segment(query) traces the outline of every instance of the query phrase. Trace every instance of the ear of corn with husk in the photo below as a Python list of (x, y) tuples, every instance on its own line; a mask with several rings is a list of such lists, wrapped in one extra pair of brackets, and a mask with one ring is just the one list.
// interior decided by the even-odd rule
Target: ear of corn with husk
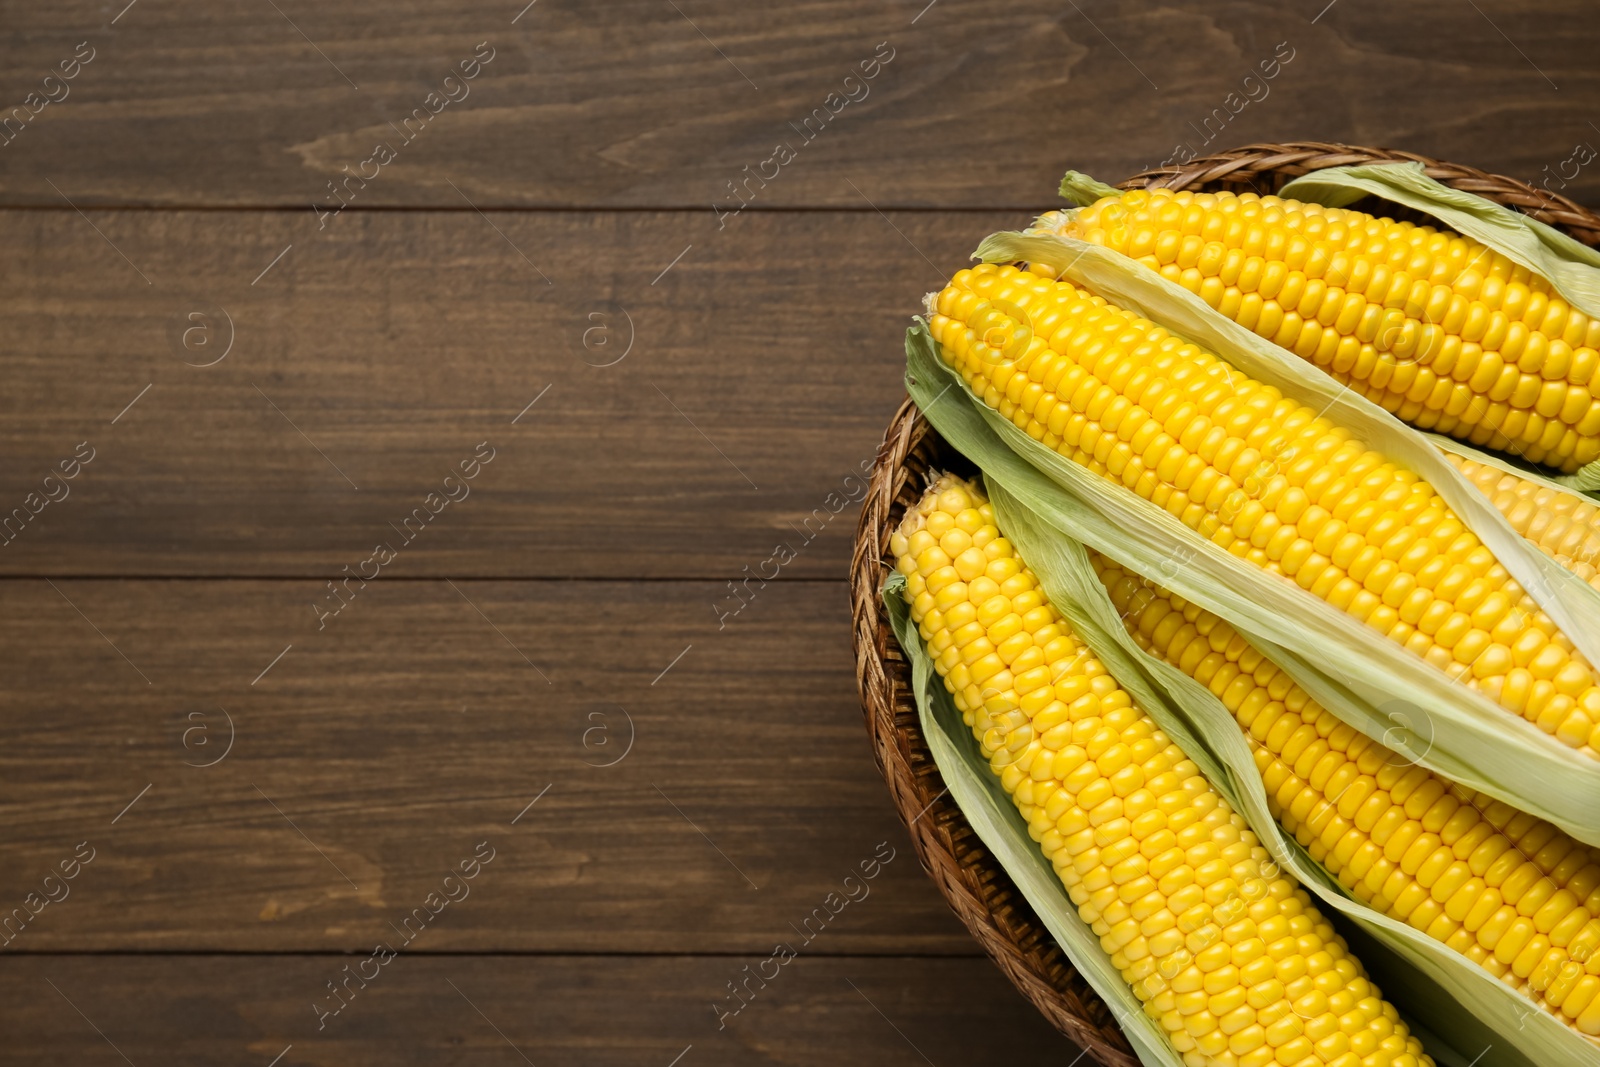
[[(1486, 792), (1557, 824), (1586, 841), (1600, 840), (1600, 789), (1587, 756), (1562, 746), (1409, 652), (1244, 560), (1231, 556), (1166, 512), (1036, 441), (973, 392), (939, 360), (932, 338), (919, 328), (908, 339), (908, 386), (938, 430), (993, 477), (1031, 480), (1042, 495), (1049, 522), (1143, 574), (1160, 575), (1174, 591), (1222, 615), (1257, 642), (1272, 645), (1276, 658), (1319, 702), (1373, 738), (1393, 733), (1403, 719), (1418, 728), (1395, 739), (1395, 747), (1476, 791)], [(1257, 374), (1274, 373), (1273, 360), (1287, 365), (1277, 379), (1289, 390), (1296, 372), (1309, 379), (1307, 391), (1328, 390), (1317, 404), (1424, 472), (1458, 515), (1467, 515), (1502, 562), (1538, 577), (1547, 567), (1552, 583), (1539, 591), (1554, 615), (1569, 601), (1580, 615), (1595, 608), (1560, 583), (1579, 586), (1585, 598), (1595, 591), (1522, 542), (1484, 498), (1420, 438), (1251, 334), (1242, 342), (1227, 334), (1245, 334), (1155, 275), (1094, 247), (1080, 245), (1074, 271), (1091, 273), (1100, 290), (1117, 290), (1118, 302), (1140, 306), (1134, 296), (1183, 321), (1184, 333), (1203, 337)], [(1009, 236), (1000, 257), (1067, 261), (1060, 241)]]
[[(1556, 828), (1517, 815), (1514, 825), (1506, 809), (1459, 789), (1448, 794), (1427, 771), (1379, 743), (1359, 743), (1319, 716), (1314, 700), (1274, 674), (1275, 666), (1222, 621), (1185, 604), (1196, 625), (1161, 626), (1150, 605), (1173, 602), (1157, 583), (1129, 577), (1119, 566), (1066, 537), (1032, 510), (1030, 485), (1015, 493), (988, 478), (995, 518), (1054, 604), (1141, 703), (1173, 714), (1219, 766), (1224, 792), (1259, 833), (1262, 843), (1324, 906), (1355, 921), (1423, 977), (1405, 984), (1405, 1003), (1431, 1025), (1428, 1049), (1437, 1053), (1442, 1039), (1465, 1063), (1482, 1053), (1484, 1066), (1516, 1049), (1504, 1062), (1600, 1064), (1600, 1046), (1577, 1030), (1577, 1015), (1565, 1019), (1507, 967), (1496, 970), (1492, 952), (1469, 959), (1458, 936), (1452, 945), (1440, 924), (1421, 930), (1406, 919), (1423, 920), (1413, 900), (1401, 906), (1378, 895), (1351, 893), (1349, 863), (1333, 863), (1344, 878), (1328, 871), (1328, 849), (1305, 828), (1310, 823), (1327, 836), (1353, 798), (1322, 772), (1291, 789), (1281, 759), (1263, 757), (1268, 747), (1303, 762), (1305, 737), (1267, 731), (1267, 742), (1258, 743), (1238, 715), (1289, 715), (1304, 725), (1308, 716), (1328, 733), (1304, 731), (1322, 742), (1312, 762), (1328, 773), (1335, 744), (1343, 744), (1377, 772), (1406, 801), (1449, 796), (1414, 820), (1432, 827), (1443, 807), (1454, 804), (1455, 825), (1437, 828), (1486, 849), (1467, 851), (1468, 860), (1480, 861), (1494, 851), (1502, 868), (1516, 869), (1504, 859), (1547, 861), (1564, 848), (1550, 868), (1566, 886), (1596, 851), (1564, 837)], [(1556, 976), (1565, 980), (1565, 995), (1586, 975), (1583, 964), (1600, 958), (1587, 950), (1592, 914), (1563, 897), (1557, 908), (1572, 928), (1557, 935), (1571, 948), (1577, 935), (1580, 963), (1552, 963), (1539, 982), (1547, 991)], [(1241, 698), (1240, 676), (1218, 665), (1242, 660), (1271, 688), (1266, 704), (1253, 691)], [(1398, 838), (1427, 842), (1434, 831), (1417, 832), (1392, 816), (1373, 831), (1389, 845)], [(1179, 654), (1172, 663), (1140, 627), (1165, 639), (1167, 650), (1197, 640), (1210, 658)], [(1492, 827), (1477, 824), (1499, 823), (1518, 843), (1497, 850)], [(1377, 788), (1363, 796), (1370, 809), (1389, 796)], [(1394, 873), (1414, 865), (1410, 857), (1392, 865)], [(1127, 585), (1136, 585), (1141, 596), (1131, 604)], [(1576, 884), (1586, 889), (1592, 871)], [(1505, 871), (1492, 875), (1504, 887)]]
[[(1359, 434), (1133, 313), (1107, 304), (1083, 288), (1038, 273), (988, 265), (959, 273), (937, 299), (930, 326), (944, 356), (984, 401), (1050, 449), (1159, 507), (1220, 548), (1295, 583), (1565, 743), (1600, 759), (1600, 686), (1587, 658), (1497, 558), (1402, 458), (1378, 452)], [(1543, 581), (1539, 560), (1507, 559)], [(1493, 526), (1493, 513), (1469, 492), (1464, 498)], [(1412, 448), (1422, 459), (1442, 466), (1426, 448)]]
[(1449, 187), (1430, 178), (1420, 162), (1323, 168), (1289, 182), (1280, 192), (1285, 197), (1332, 207), (1346, 207), (1367, 194), (1411, 208), (1439, 220), (1446, 227), (1504, 255), (1537, 277), (1547, 279), (1555, 291), (1592, 320), (1600, 315), (1600, 252), (1539, 220), (1467, 192)]
[[(1432, 1062), (1304, 892), (1288, 879), (1187, 752), (1216, 767), (1170, 714), (1170, 737), (1038, 589), (1034, 576), (994, 524), (993, 513), (977, 488), (945, 475), (930, 488), (890, 540), (911, 614), (897, 616), (899, 638), (917, 660), (917, 690), (926, 723), (931, 684), (928, 655), (997, 779), (1077, 907), (1079, 923), (1064, 922), (1059, 898), (1040, 901), (1076, 962), (1090, 975), (1137, 1039), (1147, 1060), (1171, 1064), (1175, 1051), (1187, 1067), (1266, 1067), (1270, 1064), (1415, 1067)], [(941, 766), (960, 800), (968, 786), (961, 758), (944, 748)], [(966, 672), (982, 679), (983, 694), (970, 702), (955, 677)], [(989, 821), (1001, 821), (991, 805), (978, 805)], [(1120, 986), (1100, 966), (1108, 956)], [(1100, 943), (1083, 938), (1085, 923)]]
[(936, 674), (933, 659), (920, 636), (904, 596), (906, 578), (896, 572), (883, 590), (884, 602), (899, 643), (910, 663), (920, 728), (949, 794), (986, 848), (1002, 866), (1071, 963), (1109, 1007), (1144, 1067), (1184, 1067), (1181, 1057), (1167, 1040), (1156, 1021), (1145, 1015), (1140, 1002), (1090, 928), (1081, 919), (1048, 860), (1028, 834), (1025, 823), (999, 781), (975, 750), (969, 729)]
[(1151, 656), (1173, 666), (1218, 697), (1244, 731), (1267, 792), (1270, 813), (1347, 891), (1376, 910), (1450, 947), (1586, 1035), (1600, 1034), (1600, 868), (1600, 850), (1583, 845), (1553, 827), (1409, 763), (1331, 716), (1223, 621), (1096, 554), (1090, 559), (1131, 637)]
[[(1600, 662), (1600, 602), (1557, 564), (1538, 553), (1528, 551), (1492, 507), (1488, 507), (1418, 435), (1375, 406), (1263, 338), (1214, 313), (1204, 302), (1177, 284), (1137, 268), (1127, 258), (1081, 242), (1063, 238), (997, 234), (986, 240), (975, 255), (992, 264), (1041, 254), (1070, 261), (1064, 277), (1076, 287), (1134, 313), (1202, 349), (1197, 361), (1204, 363), (1206, 354), (1219, 352), (1230, 374), (1229, 390), (1240, 398), (1252, 382), (1267, 387), (1250, 402), (1258, 407), (1264, 397), (1312, 409), (1316, 417), (1351, 435), (1348, 442), (1363, 445), (1426, 483), (1519, 584), (1546, 610), (1591, 662)], [(1264, 452), (1255, 470), (1288, 474), (1289, 463), (1310, 461), (1307, 449), (1290, 447), (1277, 457)], [(1045, 340), (1030, 332), (1029, 345)], [(1247, 433), (1259, 433), (1252, 422)]]
[[(1061, 192), (1084, 207), (1041, 217), (1036, 228), (1083, 238), (1126, 254), (1197, 293), (1213, 308), (1305, 359), (1410, 423), (1568, 471), (1582, 489), (1600, 484), (1600, 254), (1525, 216), (1434, 182), (1416, 165), (1383, 165), (1320, 170), (1288, 184), (1279, 196), (1139, 190), (1126, 194), (1069, 172)], [(1368, 193), (1430, 214), (1458, 231), (1454, 235), (1341, 208)]]

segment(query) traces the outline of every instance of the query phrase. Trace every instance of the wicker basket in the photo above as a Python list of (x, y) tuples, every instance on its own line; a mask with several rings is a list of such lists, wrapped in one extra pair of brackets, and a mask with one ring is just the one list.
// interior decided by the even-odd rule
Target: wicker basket
[[(984, 848), (947, 792), (919, 729), (907, 663), (896, 644), (878, 592), (889, 571), (887, 538), (908, 505), (917, 501), (931, 470), (969, 471), (971, 466), (939, 438), (908, 399), (894, 415), (878, 457), (856, 535), (851, 567), (852, 634), (861, 698), (877, 761), (923, 865), (963, 923), (998, 966), (1047, 1019), (1104, 1067), (1138, 1067), (1136, 1058), (1108, 1008), (1072, 966), (995, 859)], [(1565, 198), (1537, 190), (1516, 180), (1403, 152), (1319, 143), (1250, 146), (1129, 178), (1121, 187), (1159, 186), (1270, 193), (1295, 177), (1323, 167), (1387, 161), (1420, 161), (1434, 180), (1499, 202), (1559, 228), (1589, 245), (1600, 245), (1600, 216)]]

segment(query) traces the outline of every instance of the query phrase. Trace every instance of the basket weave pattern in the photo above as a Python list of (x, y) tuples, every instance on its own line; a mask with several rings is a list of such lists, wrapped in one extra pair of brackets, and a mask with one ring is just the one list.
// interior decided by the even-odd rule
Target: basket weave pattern
[[(860, 691), (875, 758), (923, 866), (955, 912), (989, 956), (1044, 1016), (1102, 1067), (1138, 1067), (1138, 1062), (1109, 1009), (1071, 964), (993, 856), (987, 852), (949, 795), (920, 732), (908, 665), (894, 638), (878, 592), (892, 568), (889, 537), (908, 507), (916, 502), (932, 474), (967, 463), (941, 440), (907, 398), (893, 417), (879, 452), (857, 530), (851, 564), (852, 639)], [(1502, 176), (1399, 151), (1310, 142), (1253, 145), (1134, 176), (1119, 184), (1124, 188), (1155, 186), (1188, 189), (1275, 192), (1291, 179), (1320, 168), (1378, 162), (1419, 161), (1436, 181), (1493, 200), (1557, 227), (1584, 243), (1600, 246), (1600, 216), (1568, 199)]]

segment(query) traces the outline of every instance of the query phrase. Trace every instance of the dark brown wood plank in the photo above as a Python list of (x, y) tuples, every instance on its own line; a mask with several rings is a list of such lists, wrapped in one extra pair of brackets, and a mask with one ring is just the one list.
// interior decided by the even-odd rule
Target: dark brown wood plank
[[(843, 583), (780, 583), (766, 588), (719, 632), (713, 604), (726, 590), (710, 583), (378, 581), (361, 590), (320, 632), (310, 606), (326, 586), (299, 581), (8, 581), (0, 646), (12, 650), (0, 714), (0, 920), (59, 885), (44, 880), (84, 842), (92, 855), (59, 903), (38, 903), (4, 934), (6, 952), (77, 950), (360, 950), (405, 928), (425, 951), (757, 952), (810, 931), (813, 953), (970, 953), (977, 950), (920, 869), (871, 759), (853, 680)], [(405, 922), (485, 840), (497, 858), (420, 935)]]
[[(605, 214), (368, 213), (341, 217), (319, 238), (286, 213), (144, 212), (74, 213), (0, 212), (0, 286), (6, 294), (0, 340), (7, 385), (0, 399), (0, 520), (0, 574), (338, 575), (359, 570), (381, 543), (397, 554), (386, 575), (682, 577), (842, 577), (864, 478), (902, 390), (903, 334), (922, 301), (990, 230), (1026, 223), (1025, 213), (864, 215), (823, 213), (745, 215), (720, 232), (684, 212)], [(469, 485), (445, 481), (485, 443), (492, 460)], [(45, 479), (65, 460), (76, 479)], [(796, 558), (773, 560), (780, 543)]]
[[(902, 1065), (993, 1063), (997, 1049), (1023, 1062), (1070, 1064), (1078, 1052), (1025, 1002), (986, 959), (822, 959), (800, 956), (780, 966), (761, 956), (694, 958), (416, 958), (404, 954), (365, 969), (378, 975), (362, 990), (355, 980), (340, 1015), (323, 1018), (312, 1005), (337, 1005), (325, 986), (367, 957), (0, 957), (0, 997), (6, 1005), (6, 1062), (113, 1065), (242, 1063), (283, 1067), (438, 1064), (512, 1065), (558, 1063), (602, 1067), (847, 1063)], [(730, 1004), (727, 982), (746, 980), (746, 967), (777, 975), (770, 982), (750, 981), (751, 999), (738, 1015), (720, 1020), (712, 1004)]]
[[(0, 200), (14, 204), (284, 205), (312, 220), (311, 202), (335, 203), (327, 182), (359, 169), (383, 140), (397, 153), (366, 186), (350, 186), (357, 205), (688, 206), (710, 218), (713, 204), (736, 204), (727, 188), (789, 144), (795, 158), (766, 165), (771, 182), (750, 186), (757, 206), (1034, 206), (1047, 203), (1068, 165), (1111, 179), (1163, 161), (1185, 142), (1198, 149), (1266, 140), (1319, 139), (1403, 147), (1533, 180), (1557, 172), (1577, 142), (1600, 143), (1593, 125), (1600, 26), (1583, 0), (1406, 3), (1238, 0), (1219, 4), (1002, 2), (785, 3), (543, 0), (517, 17), (523, 3), (403, 2), (375, 5), (148, 3), (68, 3), (5, 6), (0, 105), (11, 108), (54, 94), (0, 152)], [(398, 128), (482, 41), (495, 58), (406, 144)], [(1270, 83), (1243, 82), (1282, 42), (1295, 57)], [(42, 80), (86, 42), (95, 58), (67, 84)], [(868, 82), (845, 83), (880, 47), (893, 59)], [(1595, 200), (1600, 184), (1591, 163), (1566, 190)], [(804, 118), (837, 109), (808, 141)]]

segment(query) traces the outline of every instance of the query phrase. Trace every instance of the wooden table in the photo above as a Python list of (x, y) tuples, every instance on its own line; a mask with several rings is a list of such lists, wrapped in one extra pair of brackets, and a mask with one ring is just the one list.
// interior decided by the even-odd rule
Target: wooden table
[(4, 354), (0, 641), (6, 664), (0, 755), (0, 1062), (86, 1064), (710, 1064), (1071, 1062), (1075, 1055), (979, 954), (917, 867), (868, 754), (849, 659), (844, 572), (862, 473), (899, 398), (903, 327), (981, 236), (1049, 207), (1067, 166), (1112, 179), (1189, 151), (1305, 137), (1410, 148), (1600, 199), (1600, 168), (1573, 164), (1575, 146), (1600, 143), (1599, 28), (1585, 4), (1240, 2), (1212, 4), (808, 0), (779, 5), (673, 0), (313, 4), (298, 0), (6, 3), (0, 165)]

